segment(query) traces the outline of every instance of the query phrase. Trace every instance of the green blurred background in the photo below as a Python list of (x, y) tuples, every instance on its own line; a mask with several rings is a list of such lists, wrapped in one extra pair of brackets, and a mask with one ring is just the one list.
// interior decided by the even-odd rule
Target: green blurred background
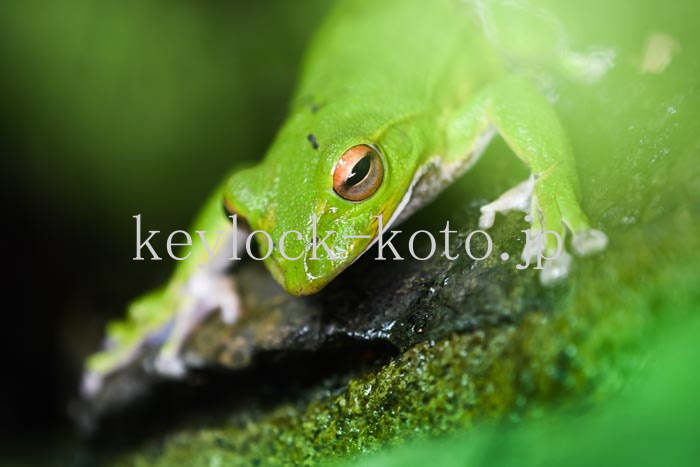
[[(83, 356), (97, 346), (105, 321), (121, 315), (129, 299), (165, 281), (172, 262), (133, 262), (133, 215), (142, 213), (146, 228), (168, 231), (185, 228), (210, 190), (236, 162), (260, 159), (285, 114), (305, 45), (332, 2), (320, 0), (291, 1), (155, 0), (68, 0), (61, 2), (27, 0), (0, 4), (0, 147), (3, 162), (2, 183), (8, 256), (4, 260), (11, 283), (6, 287), (2, 341), (3, 382), (0, 388), (0, 444), (20, 451), (40, 439), (45, 446), (61, 445), (74, 434), (68, 416)], [(558, 107), (578, 154), (585, 210), (614, 238), (630, 239), (639, 225), (652, 225), (638, 241), (666, 240), (665, 228), (676, 229), (679, 242), (658, 257), (662, 269), (681, 261), (686, 266), (697, 259), (700, 176), (699, 96), (700, 44), (697, 29), (700, 7), (692, 0), (674, 2), (621, 0), (561, 2), (549, 0), (532, 2), (556, 13), (574, 50), (587, 54), (600, 50), (614, 50), (614, 67), (596, 86), (571, 78), (576, 61), (547, 75), (558, 83)], [(665, 73), (639, 72), (650, 36), (660, 33), (672, 36), (673, 61)], [(683, 317), (698, 304), (686, 298), (680, 310), (655, 306), (673, 302), (673, 289), (637, 299), (646, 306)], [(508, 187), (512, 180), (507, 174), (493, 181), (479, 166), (483, 176), (473, 178), (472, 192), (485, 199)], [(680, 205), (684, 207), (672, 225), (653, 224)], [(648, 248), (629, 251), (630, 257), (653, 254), (654, 243)], [(561, 56), (535, 56), (545, 68)], [(508, 167), (510, 158), (488, 163), (499, 170)], [(488, 154), (508, 153), (499, 140)], [(683, 420), (683, 432), (693, 429), (691, 421)], [(634, 282), (634, 275), (621, 275), (620, 281)], [(524, 32), (541, 33), (545, 44), (547, 29)], [(686, 376), (686, 369), (669, 374)]]
[(72, 430), (67, 420), (67, 398), (73, 394), (82, 357), (96, 348), (106, 319), (121, 316), (129, 299), (165, 281), (173, 262), (133, 262), (133, 215), (141, 213), (148, 224), (163, 232), (186, 228), (208, 193), (237, 161), (259, 159), (284, 116), (305, 45), (330, 2), (249, 1), (133, 0), (106, 1), (72, 0), (58, 2), (30, 0), (0, 3), (0, 148), (3, 162), (2, 183), (9, 256), (6, 260), (12, 280), (5, 306), (4, 381), (0, 390), (0, 444), (20, 438), (32, 443), (36, 436)]

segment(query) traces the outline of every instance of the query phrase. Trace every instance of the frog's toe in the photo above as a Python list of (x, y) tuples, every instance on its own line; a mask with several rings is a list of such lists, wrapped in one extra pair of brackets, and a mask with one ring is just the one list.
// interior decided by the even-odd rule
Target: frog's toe
[(157, 374), (173, 378), (180, 378), (184, 376), (186, 372), (185, 364), (179, 356), (168, 353), (163, 353), (161, 352), (155, 359), (153, 363), (153, 368)]
[(546, 286), (554, 284), (562, 280), (566, 279), (570, 270), (572, 262), (572, 256), (565, 251), (563, 251), (557, 256), (550, 260), (545, 260), (543, 264), (544, 269), (540, 273), (539, 277), (540, 279), (540, 283)]
[(572, 262), (572, 256), (564, 249), (563, 245), (558, 245), (547, 241), (553, 239), (552, 232), (545, 233), (541, 230), (532, 228), (530, 231), (529, 242), (524, 247), (521, 257), (523, 262), (543, 266), (536, 268), (541, 270), (540, 275), (540, 282), (544, 285), (550, 285), (566, 278), (571, 268)]
[(525, 245), (522, 252), (521, 257), (522, 261), (527, 264), (531, 263), (536, 263), (539, 254), (543, 239), (541, 230), (531, 228), (530, 231), (529, 241)]
[(502, 194), (499, 198), (492, 202), (483, 206), (480, 208), (481, 214), (479, 221), (479, 227), (482, 229), (487, 229), (493, 226), (496, 214), (516, 210), (527, 213), (531, 210), (532, 196), (535, 183), (535, 177), (531, 175), (528, 179)]
[(479, 229), (488, 229), (492, 227), (495, 221), (496, 211), (488, 208), (484, 209), (489, 205), (481, 207), (481, 214), (479, 220)]
[(92, 370), (88, 370), (83, 373), (82, 378), (80, 384), (80, 393), (84, 399), (91, 399), (96, 396), (103, 386), (104, 378), (103, 374)]
[(587, 229), (582, 231), (573, 233), (572, 240), (572, 246), (575, 253), (580, 256), (584, 256), (600, 252), (606, 248), (608, 241), (607, 236), (602, 231), (594, 229)]

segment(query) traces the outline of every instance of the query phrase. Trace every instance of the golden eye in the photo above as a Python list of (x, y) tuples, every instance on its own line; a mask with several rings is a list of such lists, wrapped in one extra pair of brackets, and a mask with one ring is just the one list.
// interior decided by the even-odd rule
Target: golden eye
[(382, 183), (384, 172), (383, 162), (377, 150), (368, 145), (361, 144), (351, 147), (342, 155), (333, 172), (333, 187), (335, 192), (344, 199), (351, 201), (362, 201), (374, 194)]

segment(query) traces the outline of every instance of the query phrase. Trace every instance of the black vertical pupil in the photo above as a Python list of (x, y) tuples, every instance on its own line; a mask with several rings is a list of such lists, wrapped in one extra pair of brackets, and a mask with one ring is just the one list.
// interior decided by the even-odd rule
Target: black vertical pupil
[(371, 167), (372, 161), (372, 157), (370, 153), (369, 153), (356, 163), (352, 170), (351, 175), (347, 179), (345, 183), (346, 186), (353, 186), (362, 181), (367, 175)]

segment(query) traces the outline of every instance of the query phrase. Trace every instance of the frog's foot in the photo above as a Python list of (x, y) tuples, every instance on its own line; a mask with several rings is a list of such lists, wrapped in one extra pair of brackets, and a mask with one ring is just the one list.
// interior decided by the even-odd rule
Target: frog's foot
[(586, 216), (581, 209), (575, 194), (571, 176), (561, 166), (555, 165), (543, 173), (536, 179), (531, 208), (531, 230), (534, 248), (529, 248), (526, 244), (525, 251), (530, 250), (530, 260), (535, 255), (541, 255), (545, 258), (540, 280), (545, 286), (565, 278), (572, 262), (564, 247), (567, 231), (572, 233), (572, 247), (576, 254), (583, 256), (602, 251), (607, 245), (607, 238), (604, 233), (592, 228)]
[(607, 244), (607, 238), (603, 232), (591, 228), (588, 220), (578, 204), (570, 177), (556, 166), (538, 176), (534, 176), (505, 193), (495, 201), (482, 207), (479, 223), (481, 229), (492, 227), (496, 213), (516, 210), (528, 213), (526, 220), (531, 223), (530, 240), (524, 247), (522, 258), (526, 263), (539, 265), (543, 259), (543, 269), (540, 275), (540, 282), (545, 285), (554, 283), (567, 277), (572, 261), (571, 257), (564, 248), (567, 230), (572, 233), (572, 246), (575, 253), (583, 256), (603, 250)]
[[(543, 236), (543, 230), (535, 230), (531, 228), (530, 232), (529, 241), (524, 248), (521, 257), (525, 264), (530, 264), (541, 270), (539, 278), (541, 283), (545, 285), (553, 284), (566, 278), (568, 274), (573, 260), (570, 254), (563, 248), (554, 247), (554, 251), (551, 249), (543, 248), (547, 241), (547, 236)], [(530, 222), (531, 216), (527, 215), (525, 219)], [(538, 264), (542, 264), (541, 268)]]
[(183, 346), (194, 330), (212, 313), (220, 310), (222, 321), (227, 324), (233, 324), (240, 315), (242, 309), (239, 297), (232, 278), (221, 274), (202, 272), (193, 276), (187, 283), (181, 293), (183, 297), (182, 304), (178, 310), (174, 319), (172, 330), (154, 362), (154, 370), (161, 375), (178, 379), (186, 374), (186, 366), (181, 356)]
[(608, 240), (606, 235), (601, 231), (596, 229), (588, 228), (589, 229), (576, 232), (573, 232), (572, 239), (572, 246), (577, 255), (581, 256), (585, 256), (599, 252), (606, 248)]

